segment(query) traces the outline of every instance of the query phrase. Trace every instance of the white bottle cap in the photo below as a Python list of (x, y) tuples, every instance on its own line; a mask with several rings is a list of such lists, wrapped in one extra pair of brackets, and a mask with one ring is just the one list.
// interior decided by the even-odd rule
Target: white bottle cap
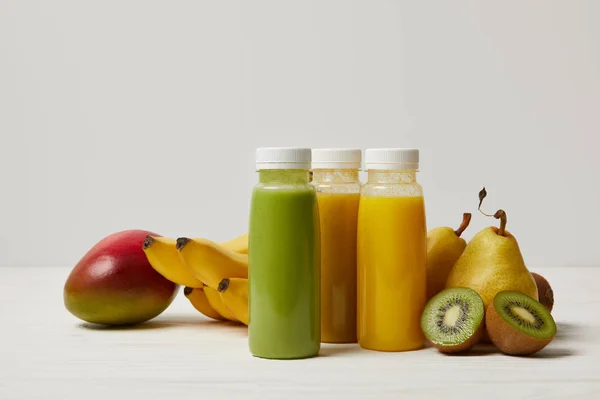
[(257, 170), (274, 169), (304, 169), (309, 170), (311, 163), (311, 149), (307, 148), (294, 148), (273, 147), (269, 148), (258, 148), (256, 151), (256, 166)]
[(366, 170), (418, 170), (419, 166), (419, 149), (397, 148), (382, 148), (380, 149), (367, 149), (365, 153), (365, 158)]
[(360, 149), (312, 149), (312, 169), (361, 169), (362, 153)]

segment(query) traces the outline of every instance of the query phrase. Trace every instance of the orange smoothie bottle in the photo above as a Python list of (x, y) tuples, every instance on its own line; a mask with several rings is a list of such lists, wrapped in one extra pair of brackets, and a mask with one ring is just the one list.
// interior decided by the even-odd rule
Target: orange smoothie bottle
[(426, 302), (426, 220), (422, 187), (416, 181), (420, 153), (415, 149), (367, 149), (365, 156), (366, 168), (368, 172), (368, 182), (363, 186), (359, 207), (358, 230), (358, 342), (362, 348), (383, 351), (405, 351), (423, 348), (424, 340), (420, 325), (421, 314)]
[(357, 343), (357, 310), (357, 223), (361, 184), (358, 176), (361, 165), (361, 151), (357, 149), (314, 149), (312, 153), (313, 184), (316, 188), (320, 219), (321, 255), (321, 341), (327, 343)]

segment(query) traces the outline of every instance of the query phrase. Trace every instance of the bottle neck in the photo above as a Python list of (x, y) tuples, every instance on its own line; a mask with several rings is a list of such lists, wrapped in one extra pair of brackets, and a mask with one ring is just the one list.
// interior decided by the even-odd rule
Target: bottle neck
[(308, 184), (309, 180), (309, 171), (304, 169), (274, 169), (270, 170), (259, 170), (259, 183), (272, 183), (295, 184)]
[(359, 182), (359, 171), (355, 169), (318, 169), (313, 171), (313, 182), (322, 183), (355, 183)]
[(416, 174), (417, 170), (368, 170), (368, 183), (385, 183), (406, 184), (417, 183)]

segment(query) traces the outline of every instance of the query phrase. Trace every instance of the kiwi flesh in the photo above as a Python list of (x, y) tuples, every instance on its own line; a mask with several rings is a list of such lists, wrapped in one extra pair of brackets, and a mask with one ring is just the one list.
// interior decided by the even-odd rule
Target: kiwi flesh
[(556, 334), (556, 325), (554, 320), (547, 308), (535, 299), (522, 293), (513, 291), (502, 291), (497, 294), (487, 307), (486, 314), (486, 329), (491, 340), (503, 353), (511, 355), (528, 355), (538, 352), (550, 343)]
[(427, 304), (422, 315), (421, 322), (422, 331), (429, 342), (440, 351), (444, 353), (454, 353), (467, 350), (478, 342), (483, 331), (484, 319), (484, 303), (478, 293), (468, 288), (457, 287), (446, 289), (435, 295)]
[(543, 304), (551, 312), (554, 304), (554, 294), (552, 289), (548, 281), (542, 276), (536, 273), (531, 273), (532, 277), (533, 276), (537, 286), (539, 298), (539, 302)]

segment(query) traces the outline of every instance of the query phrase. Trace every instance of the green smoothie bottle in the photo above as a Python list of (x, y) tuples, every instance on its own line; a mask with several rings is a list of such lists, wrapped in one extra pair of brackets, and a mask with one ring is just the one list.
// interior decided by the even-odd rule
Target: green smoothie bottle
[(259, 182), (254, 188), (251, 203), (249, 233), (249, 347), (252, 354), (257, 357), (273, 359), (295, 359), (317, 356), (320, 348), (320, 253), (319, 220), (316, 192), (313, 186), (309, 184), (309, 173), (311, 158), (311, 150), (302, 148), (259, 148), (256, 153)]

